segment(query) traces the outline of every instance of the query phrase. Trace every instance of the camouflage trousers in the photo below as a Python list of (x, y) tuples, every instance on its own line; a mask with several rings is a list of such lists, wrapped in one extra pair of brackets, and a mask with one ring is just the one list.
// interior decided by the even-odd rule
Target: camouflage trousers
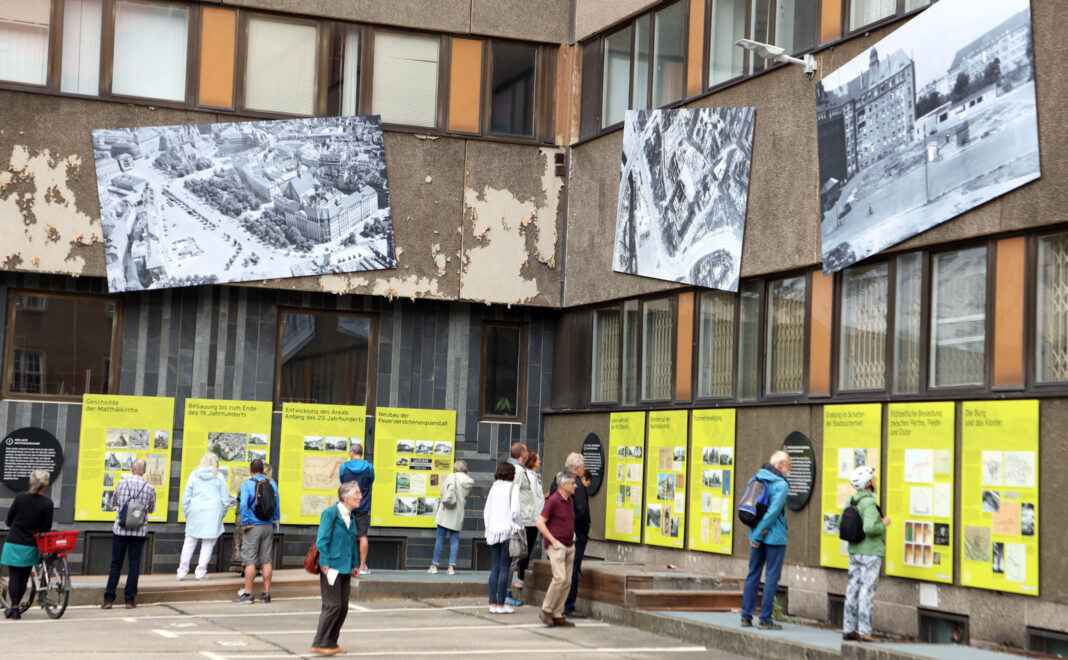
[(854, 554), (849, 554), (849, 580), (846, 592), (844, 610), (843, 633), (857, 632), (861, 635), (871, 635), (871, 614), (874, 597), (879, 578), (883, 558), (878, 556)]

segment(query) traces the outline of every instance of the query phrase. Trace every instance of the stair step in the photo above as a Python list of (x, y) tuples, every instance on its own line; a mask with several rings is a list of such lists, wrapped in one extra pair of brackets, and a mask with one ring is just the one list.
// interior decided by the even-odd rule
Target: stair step
[(639, 609), (686, 610), (717, 611), (729, 611), (741, 606), (743, 591), (723, 590), (710, 591), (694, 590), (633, 589), (628, 591), (628, 604)]

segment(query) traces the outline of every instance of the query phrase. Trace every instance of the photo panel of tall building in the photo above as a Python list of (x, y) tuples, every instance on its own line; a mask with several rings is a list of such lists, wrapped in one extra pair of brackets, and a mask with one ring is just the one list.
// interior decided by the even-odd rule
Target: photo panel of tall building
[(825, 78), (816, 86), (823, 272), (835, 272), (1040, 177), (1037, 118), (1029, 0), (942, 0)]
[(628, 111), (625, 117), (622, 162), (612, 269), (618, 272), (737, 292), (746, 211), (755, 111), (752, 107)]
[(392, 216), (381, 125), (378, 115), (305, 119), (92, 130), (109, 290), (115, 292), (396, 268)]

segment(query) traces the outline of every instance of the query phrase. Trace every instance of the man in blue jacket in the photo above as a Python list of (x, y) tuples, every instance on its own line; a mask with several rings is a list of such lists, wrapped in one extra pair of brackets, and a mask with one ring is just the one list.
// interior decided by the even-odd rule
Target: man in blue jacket
[(341, 483), (353, 481), (358, 484), (362, 497), (359, 505), (353, 512), (353, 518), (356, 523), (356, 531), (359, 542), (360, 565), (358, 569), (360, 575), (368, 575), (370, 572), (366, 565), (369, 544), (368, 535), (372, 495), (371, 488), (375, 478), (373, 464), (363, 459), (363, 449), (362, 444), (354, 443), (350, 447), (350, 460), (342, 465), (339, 475)]
[(782, 626), (772, 620), (773, 607), (788, 540), (788, 532), (785, 514), (785, 505), (789, 489), (786, 478), (791, 468), (791, 459), (785, 451), (776, 451), (750, 481), (759, 479), (765, 482), (769, 491), (769, 503), (765, 514), (749, 535), (750, 551), (749, 571), (745, 583), (742, 605), (741, 622), (742, 627), (752, 627), (752, 618), (756, 605), (761, 573), (765, 570), (765, 576), (759, 620), (759, 628), (766, 630), (781, 630)]
[(254, 597), (252, 592), (256, 571), (256, 565), (261, 563), (264, 588), (261, 599), (264, 604), (271, 601), (270, 589), (273, 572), (273, 535), (274, 523), (280, 520), (280, 510), (277, 486), (271, 481), (267, 481), (274, 494), (273, 513), (262, 519), (255, 514), (257, 484), (266, 480), (263, 460), (256, 458), (249, 465), (250, 478), (242, 484), (239, 499), (239, 510), (243, 534), (241, 548), (242, 560), (244, 567), (245, 585), (235, 602), (246, 603), (254, 603)]

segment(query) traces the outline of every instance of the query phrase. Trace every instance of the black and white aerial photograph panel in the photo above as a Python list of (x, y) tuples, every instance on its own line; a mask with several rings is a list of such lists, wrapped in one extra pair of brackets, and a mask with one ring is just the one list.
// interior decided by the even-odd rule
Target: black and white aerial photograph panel
[(613, 271), (737, 292), (746, 211), (755, 111), (753, 107), (629, 111), (626, 115), (613, 263)]
[(290, 120), (93, 130), (92, 135), (106, 251), (107, 286), (114, 292), (269, 279), (396, 268), (394, 236), (381, 123), (377, 115)]
[(941, 0), (857, 57), (824, 78), (816, 87), (823, 272), (833, 273), (1040, 177), (1040, 170), (1030, 9), (1029, 0)]

